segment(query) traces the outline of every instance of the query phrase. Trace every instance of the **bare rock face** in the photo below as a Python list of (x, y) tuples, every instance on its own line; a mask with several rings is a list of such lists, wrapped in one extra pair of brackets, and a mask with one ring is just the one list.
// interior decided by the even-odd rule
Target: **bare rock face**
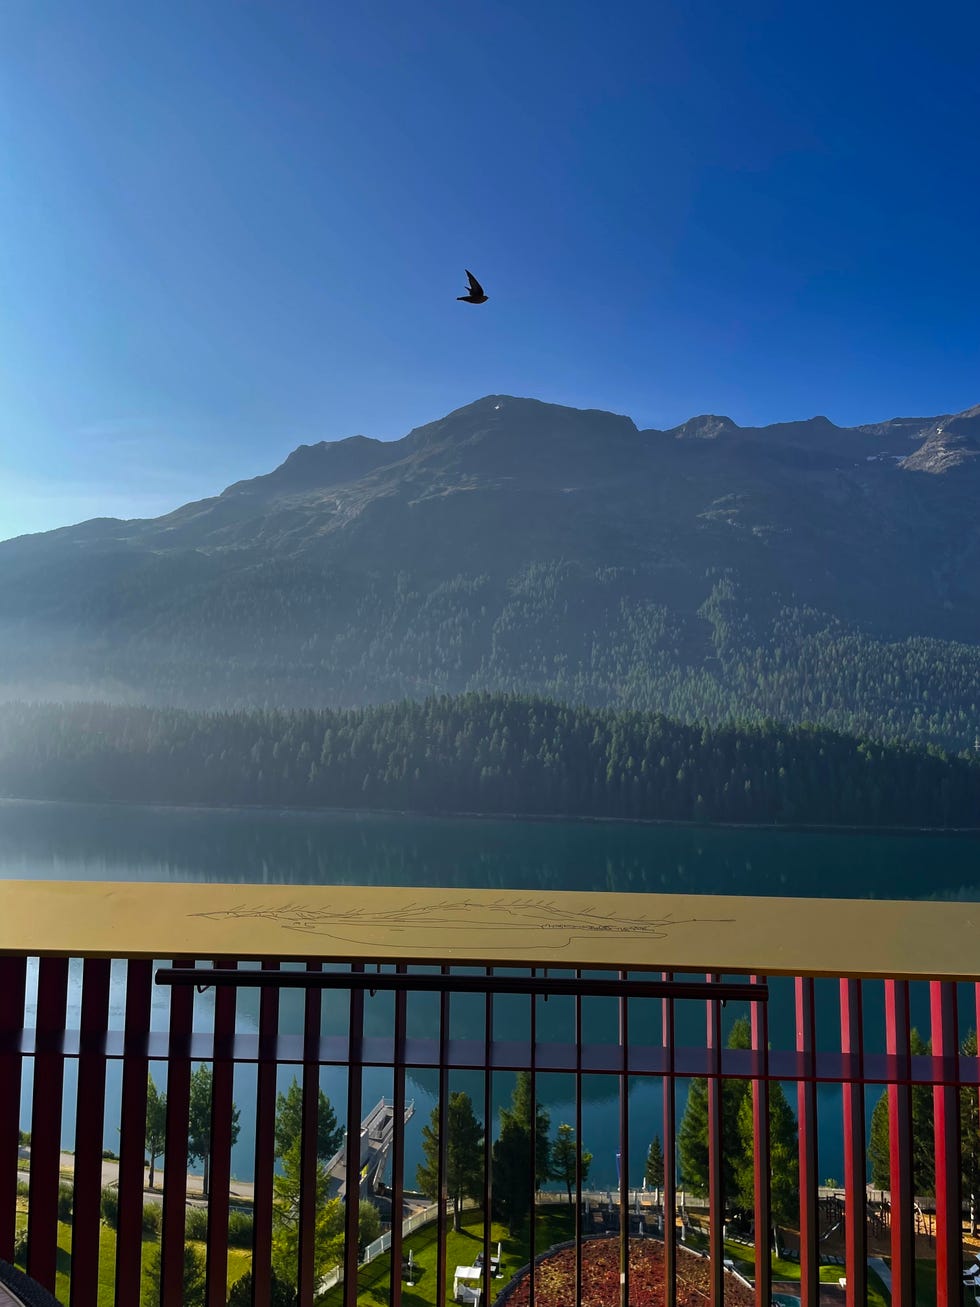
[(961, 468), (975, 470), (980, 466), (976, 461), (980, 455), (980, 405), (954, 415), (935, 420), (924, 433), (924, 442), (915, 452), (902, 461), (902, 469), (941, 476)]

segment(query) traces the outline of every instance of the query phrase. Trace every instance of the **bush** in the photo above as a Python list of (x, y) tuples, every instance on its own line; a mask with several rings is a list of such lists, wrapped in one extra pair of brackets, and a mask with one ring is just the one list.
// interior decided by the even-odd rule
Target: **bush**
[(112, 1229), (118, 1229), (118, 1213), (119, 1203), (118, 1188), (107, 1184), (102, 1190), (101, 1197), (101, 1214), (103, 1222)]
[(19, 1133), (19, 1146), (23, 1148), (30, 1147), (31, 1141), (31, 1132), (21, 1131)]
[(73, 1215), (73, 1200), (74, 1196), (73, 1185), (62, 1182), (59, 1186), (58, 1199), (58, 1220), (63, 1223), (71, 1223)]
[(16, 1192), (18, 1197), (28, 1198), (30, 1190), (29, 1182), (25, 1180), (17, 1180)]
[(28, 1237), (27, 1228), (25, 1227), (16, 1231), (13, 1253), (13, 1261), (22, 1268), (26, 1268), (27, 1257)]
[(208, 1214), (206, 1208), (194, 1207), (189, 1206), (186, 1210), (185, 1229), (185, 1238), (194, 1241), (206, 1241), (207, 1237)]
[(104, 1149), (102, 1152), (102, 1156), (103, 1160), (111, 1160), (118, 1161), (119, 1159), (117, 1154), (110, 1149)]
[[(227, 1302), (227, 1307), (252, 1307), (252, 1274), (249, 1270), (232, 1285)], [(268, 1300), (268, 1307), (296, 1307), (297, 1297), (295, 1290), (274, 1276), (272, 1278), (270, 1296)]]
[(253, 1232), (254, 1222), (251, 1214), (232, 1210), (229, 1215), (228, 1228), (228, 1243), (230, 1247), (250, 1249), (253, 1243)]
[[(206, 1278), (206, 1260), (204, 1254), (192, 1244), (187, 1243), (183, 1250), (183, 1291), (181, 1299), (182, 1307), (204, 1307), (204, 1301)], [(161, 1296), (161, 1247), (157, 1245), (150, 1249), (144, 1260), (144, 1276), (150, 1291), (148, 1300), (159, 1304)]]
[(162, 1227), (162, 1211), (159, 1204), (152, 1202), (145, 1202), (142, 1213), (142, 1231), (144, 1235), (159, 1235)]

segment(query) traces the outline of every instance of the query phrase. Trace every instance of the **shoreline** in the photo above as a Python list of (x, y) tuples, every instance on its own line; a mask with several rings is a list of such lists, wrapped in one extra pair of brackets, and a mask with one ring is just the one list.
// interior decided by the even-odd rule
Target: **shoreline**
[(930, 836), (972, 838), (980, 837), (980, 825), (965, 827), (848, 825), (844, 824), (739, 822), (733, 821), (698, 821), (675, 818), (605, 816), (592, 814), (497, 812), (437, 809), (368, 808), (336, 806), (311, 807), (275, 804), (199, 804), (149, 800), (40, 798), (0, 794), (0, 812), (5, 804), (93, 808), (108, 807), (211, 813), (277, 813), (283, 816), (346, 816), (354, 818), (397, 818), (423, 820), (451, 820), (545, 824), (608, 825), (679, 829), (695, 831), (745, 831), (795, 834), (893, 836)]

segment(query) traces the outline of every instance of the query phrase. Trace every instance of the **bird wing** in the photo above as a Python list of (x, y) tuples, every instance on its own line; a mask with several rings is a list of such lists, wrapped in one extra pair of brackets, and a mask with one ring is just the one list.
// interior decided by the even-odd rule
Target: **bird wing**
[(483, 295), (484, 293), (482, 286), (469, 270), (465, 270), (469, 283), (469, 290), (471, 294)]

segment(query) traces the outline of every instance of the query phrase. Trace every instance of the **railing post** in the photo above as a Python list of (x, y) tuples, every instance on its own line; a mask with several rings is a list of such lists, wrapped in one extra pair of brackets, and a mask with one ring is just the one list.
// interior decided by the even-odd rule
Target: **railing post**
[[(344, 1256), (344, 1282), (343, 1297), (344, 1307), (356, 1307), (358, 1296), (360, 1170), (360, 1129), (362, 1104), (363, 1071), (364, 989), (350, 991), (348, 1038), (348, 1096), (347, 1109), (348, 1131), (346, 1151), (346, 1177), (344, 1227), (345, 1235)], [(351, 968), (352, 972), (364, 972), (364, 963), (354, 963)], [(300, 1307), (307, 1307), (301, 1299)]]
[(841, 1024), (841, 1049), (850, 1059), (848, 1075), (842, 1086), (843, 1110), (845, 1194), (846, 1297), (847, 1307), (865, 1307), (867, 1295), (867, 1181), (866, 1177), (862, 1001), (860, 980), (841, 978), (840, 985)]
[[(708, 1110), (709, 1231), (710, 1282), (712, 1307), (724, 1307), (724, 1213), (726, 1197), (724, 1187), (723, 1117), (723, 1087), (721, 1077), (721, 1012), (719, 1000), (709, 998), (706, 1003), (707, 1013), (707, 1028), (706, 1045), (709, 1056), (707, 1086)], [(719, 976), (709, 973), (705, 979), (710, 982), (718, 982)]]
[(105, 1122), (106, 1062), (106, 1034), (108, 1023), (111, 969), (109, 959), (85, 959), (83, 969), (80, 1041), (75, 1128), (75, 1165), (72, 1228), (70, 1307), (97, 1307), (99, 1287), (99, 1259), (101, 1223), (102, 1156)]
[[(771, 1154), (770, 1094), (768, 1076), (768, 1029), (767, 1012), (764, 1004), (752, 1003), (751, 1008), (751, 1043), (756, 1056), (761, 1060), (762, 1076), (756, 1075), (752, 1082), (753, 1137), (755, 1146), (754, 1169), (754, 1216), (756, 1261), (755, 1295), (757, 1307), (771, 1307), (772, 1264), (769, 1249), (771, 1217)], [(752, 976), (751, 981), (765, 980), (764, 977)]]
[(962, 1192), (960, 1175), (961, 1141), (959, 1089), (956, 1083), (958, 1068), (957, 995), (955, 983), (932, 981), (930, 987), (932, 1053), (939, 1075), (934, 1071), (933, 1087), (936, 1213), (936, 1300), (947, 1307), (959, 1307), (963, 1293), (962, 1260)]
[[(184, 1251), (186, 1216), (190, 1090), (190, 1044), (193, 1025), (194, 991), (190, 986), (179, 986), (171, 993), (167, 1069), (166, 1137), (164, 1162), (161, 1249), (161, 1305), (183, 1302)], [(184, 959), (174, 965), (193, 966), (193, 960)]]
[(28, 1274), (54, 1293), (57, 1267), (59, 1189), (64, 1061), (63, 1039), (65, 1027), (69, 963), (67, 958), (49, 957), (39, 961), (36, 1032), (37, 1046), (34, 1062), (28, 1230)]
[[(674, 1000), (666, 996), (662, 1001), (662, 1039), (666, 1060), (666, 1072), (663, 1078), (663, 1154), (664, 1158), (663, 1197), (664, 1252), (665, 1258), (665, 1307), (676, 1307), (677, 1299), (676, 1271), (677, 1249), (676, 1216), (676, 1123), (675, 1074), (675, 1021)], [(666, 982), (673, 980), (673, 972), (662, 972), (662, 979)]]
[(887, 1092), (889, 1123), (889, 1170), (892, 1307), (914, 1307), (915, 1291), (914, 1229), (912, 1156), (913, 1148), (911, 1087), (909, 1082), (910, 1070), (910, 1010), (908, 981), (887, 980), (885, 984), (886, 1016), (886, 1051), (894, 1060)]
[[(236, 1013), (236, 989), (222, 988), (215, 990), (210, 1153), (208, 1167), (207, 1253), (205, 1299), (207, 1307), (225, 1307), (227, 1296), (228, 1239), (231, 1168), (231, 1140), (234, 1106), (234, 1063), (232, 1058)], [(237, 970), (237, 962), (225, 961), (216, 964), (224, 969)]]
[[(299, 1307), (312, 1307), (316, 1285), (316, 1259), (315, 1240), (319, 1174), (318, 1128), (320, 1078), (320, 1048), (322, 993), (319, 989), (308, 989), (305, 996), (303, 1049), (300, 1163), (300, 1192), (298, 1226), (298, 1263), (297, 1290)], [(322, 972), (322, 962), (310, 961), (305, 968), (308, 973)], [(348, 1173), (347, 1182), (348, 1197), (351, 1177)]]
[(27, 957), (0, 957), (0, 992), (4, 996), (0, 1006), (0, 1124), (0, 1257), (8, 1261), (13, 1261), (17, 1204), (17, 1187), (19, 1175), (20, 1111), (22, 1080), (22, 1055), (19, 1044), (23, 1033), (25, 1008)]
[[(270, 986), (260, 991), (256, 1099), (253, 1214), (252, 1307), (265, 1307), (271, 1301), (272, 1287), (271, 1253), (275, 1160), (275, 1133), (277, 1098), (277, 1042), (279, 1013), (279, 989)], [(279, 961), (268, 960), (261, 965), (268, 970), (279, 970)]]
[(799, 1063), (797, 1091), (799, 1140), (801, 1301), (803, 1307), (819, 1307), (820, 1296), (819, 1261), (819, 1189), (817, 1135), (817, 1108), (815, 1074), (816, 1041), (815, 1024), (815, 991), (813, 978), (795, 977), (796, 1045)]
[[(619, 1190), (620, 1218), (620, 1307), (629, 1307), (630, 1296), (629, 1253), (630, 1214), (629, 1207), (629, 1115), (628, 1045), (629, 1037), (627, 998), (619, 999), (619, 1139), (620, 1161)], [(620, 979), (626, 980), (626, 972), (620, 972)]]
[(130, 959), (127, 965), (126, 986), (125, 1050), (122, 1080), (116, 1271), (116, 1300), (120, 1304), (139, 1301), (141, 1289), (142, 1223), (144, 1180), (145, 1140), (149, 1062), (147, 1051), (152, 989), (152, 961)]
[[(391, 1162), (392, 1174), (391, 1197), (390, 1290), (390, 1307), (401, 1307), (402, 1290), (401, 1275), (403, 1248), (404, 1196), (405, 1067), (407, 1024), (407, 996), (403, 990), (394, 994), (394, 1031), (393, 1104), (394, 1130)], [(404, 964), (400, 964), (395, 970), (404, 973)]]

